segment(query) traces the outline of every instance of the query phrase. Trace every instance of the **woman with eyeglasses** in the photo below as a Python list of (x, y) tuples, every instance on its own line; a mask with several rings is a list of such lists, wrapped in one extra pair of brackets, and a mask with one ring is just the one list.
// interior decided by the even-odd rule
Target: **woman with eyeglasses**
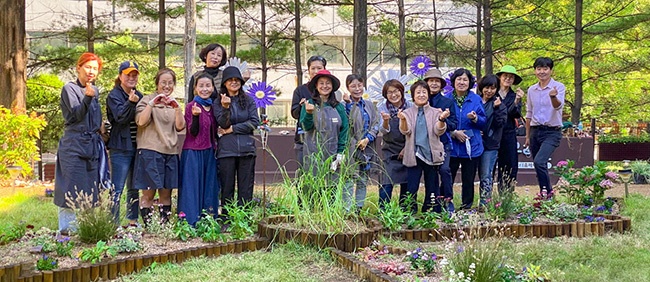
[(400, 206), (404, 207), (404, 203), (407, 193), (407, 169), (402, 162), (404, 154), (405, 136), (399, 131), (399, 119), (396, 114), (413, 106), (413, 102), (404, 98), (404, 86), (399, 80), (393, 79), (386, 81), (382, 89), (382, 96), (386, 99), (377, 105), (382, 119), (379, 130), (382, 134), (382, 142), (383, 168), (386, 173), (382, 173), (381, 184), (379, 191), (379, 207), (383, 211), (391, 200), (394, 185), (400, 185), (399, 198)]

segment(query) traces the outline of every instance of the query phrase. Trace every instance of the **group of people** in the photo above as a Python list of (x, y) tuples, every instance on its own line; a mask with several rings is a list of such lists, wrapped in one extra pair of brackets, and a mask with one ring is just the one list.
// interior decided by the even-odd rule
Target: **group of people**
[[(239, 68), (232, 66), (225, 67), (226, 49), (218, 44), (211, 44), (201, 50), (199, 56), (206, 66), (191, 77), (189, 88), (191, 100), (187, 101), (184, 111), (172, 95), (177, 83), (175, 72), (168, 68), (160, 69), (155, 77), (156, 90), (147, 96), (137, 89), (140, 72), (137, 62), (127, 61), (120, 64), (114, 87), (106, 97), (106, 117), (110, 124), (110, 132), (106, 134), (99, 102), (99, 91), (94, 84), (102, 68), (102, 60), (94, 53), (83, 53), (76, 63), (77, 79), (63, 86), (60, 103), (65, 122), (65, 131), (58, 145), (54, 202), (59, 208), (59, 231), (64, 232), (74, 230), (75, 208), (82, 207), (81, 198), (96, 204), (101, 190), (111, 188), (112, 213), (116, 222), (120, 220), (120, 200), (126, 187), (126, 217), (134, 226), (141, 215), (144, 224), (148, 224), (154, 213), (159, 213), (163, 222), (172, 214), (172, 189), (178, 189), (178, 214), (184, 214), (188, 222), (193, 225), (203, 216), (218, 216), (220, 204), (236, 203), (241, 204), (252, 200), (256, 151), (253, 135), (259, 124), (259, 118), (254, 100), (242, 91), (245, 80)], [(222, 207), (220, 216), (227, 217), (228, 211)], [(237, 182), (238, 195), (235, 201), (235, 182)]]
[[(206, 65), (191, 77), (185, 109), (171, 96), (177, 83), (175, 71), (167, 68), (160, 69), (155, 77), (156, 90), (147, 96), (137, 89), (140, 71), (137, 63), (128, 60), (120, 64), (114, 87), (106, 98), (106, 117), (112, 127), (107, 135), (99, 102), (99, 91), (94, 84), (102, 68), (102, 60), (93, 53), (83, 53), (76, 63), (77, 79), (63, 86), (60, 103), (65, 123), (65, 131), (58, 145), (54, 202), (59, 208), (59, 230), (63, 232), (74, 230), (75, 212), (81, 197), (96, 202), (102, 189), (111, 189), (114, 219), (120, 220), (120, 200), (126, 187), (126, 218), (135, 225), (140, 215), (147, 225), (153, 213), (159, 212), (163, 222), (171, 215), (172, 189), (178, 189), (178, 211), (193, 225), (203, 216), (228, 216), (227, 204), (244, 204), (252, 200), (256, 155), (254, 133), (260, 123), (255, 101), (242, 90), (248, 74), (233, 66), (225, 67), (226, 49), (218, 44), (210, 44), (201, 50), (199, 57)], [(412, 101), (405, 98), (405, 86), (394, 78), (383, 85), (382, 94), (385, 100), (377, 105), (364, 98), (364, 78), (357, 74), (348, 75), (344, 83), (348, 91), (339, 102), (336, 93), (342, 85), (339, 79), (328, 71), (326, 58), (313, 56), (306, 62), (310, 80), (293, 92), (291, 114), (297, 121), (295, 146), (298, 163), (305, 166), (313, 161), (316, 153), (331, 161), (329, 168), (335, 172), (350, 158), (354, 163), (354, 182), (346, 186), (343, 197), (349, 210), (363, 208), (371, 169), (377, 163), (381, 163), (380, 208), (390, 201), (394, 184), (400, 184), (399, 202), (403, 203), (411, 196), (411, 210), (416, 211), (416, 197), (423, 174), (425, 190), (423, 211), (453, 210), (453, 180), (460, 167), (462, 174), (462, 208), (471, 208), (474, 200), (474, 177), (479, 170), (481, 205), (490, 198), (495, 162), (500, 189), (512, 189), (517, 173), (516, 119), (521, 117), (522, 89), (512, 89), (522, 80), (513, 66), (505, 66), (495, 75), (483, 76), (478, 83), (478, 94), (473, 92), (474, 79), (470, 71), (462, 68), (455, 71), (451, 78), (452, 93), (441, 93), (446, 83), (439, 70), (432, 69), (410, 87)], [(550, 58), (538, 58), (533, 65), (539, 83), (529, 87), (526, 112), (526, 146), (530, 145), (541, 189), (551, 190), (545, 162), (560, 142), (561, 111), (564, 99), (564, 86), (551, 78), (553, 63)], [(384, 136), (380, 144), (383, 160), (376, 162), (377, 138), (380, 133)]]
[[(451, 76), (452, 92), (443, 93), (446, 82), (439, 70), (432, 69), (409, 87), (412, 100), (405, 99), (405, 86), (395, 78), (385, 82), (382, 89), (384, 100), (377, 105), (363, 98), (364, 82), (362, 76), (355, 74), (348, 75), (345, 81), (347, 92), (339, 102), (335, 94), (341, 85), (340, 81), (326, 69), (327, 62), (322, 56), (313, 56), (306, 62), (310, 80), (294, 90), (292, 101), (292, 116), (297, 120), (295, 142), (296, 158), (306, 167), (315, 152), (323, 155), (320, 159), (331, 159), (334, 167), (350, 157), (354, 163), (356, 190), (352, 182), (344, 188), (343, 197), (350, 209), (353, 205), (359, 210), (364, 204), (372, 160), (377, 150), (381, 150), (383, 158), (378, 162), (380, 174), (379, 205), (382, 210), (391, 199), (394, 185), (400, 184), (399, 203), (412, 212), (417, 212), (417, 196), (422, 177), (425, 187), (422, 211), (454, 211), (453, 196), (453, 182), (459, 169), (462, 175), (462, 209), (471, 209), (474, 201), (474, 180), (478, 171), (480, 182), (480, 206), (486, 205), (491, 198), (494, 178), (496, 174), (499, 191), (512, 191), (516, 182), (518, 166), (517, 120), (523, 118), (522, 109), (523, 89), (513, 87), (523, 81), (514, 67), (507, 65), (495, 74), (489, 74), (479, 79), (476, 87), (478, 94), (471, 91), (476, 82), (470, 71), (463, 68), (455, 70)], [(552, 191), (546, 164), (547, 160), (559, 144), (561, 137), (561, 119), (565, 90), (564, 86), (551, 78), (553, 62), (550, 58), (542, 57), (535, 60), (533, 67), (539, 82), (529, 88), (526, 111), (526, 145), (531, 147), (540, 190)], [(383, 139), (378, 149), (375, 142), (380, 132)]]

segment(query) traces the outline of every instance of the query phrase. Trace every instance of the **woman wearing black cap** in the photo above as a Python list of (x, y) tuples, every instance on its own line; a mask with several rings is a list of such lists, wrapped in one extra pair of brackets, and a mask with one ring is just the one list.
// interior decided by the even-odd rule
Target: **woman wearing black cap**
[(126, 183), (127, 189), (127, 212), (126, 217), (130, 222), (130, 224), (135, 224), (138, 218), (139, 196), (139, 191), (133, 187), (133, 174), (136, 146), (137, 125), (135, 121), (136, 105), (143, 96), (141, 92), (136, 89), (139, 77), (139, 71), (137, 63), (129, 61), (125, 61), (120, 65), (118, 77), (115, 81), (115, 86), (108, 95), (107, 100), (107, 117), (112, 127), (110, 133), (110, 138), (106, 145), (110, 151), (111, 173), (111, 179), (114, 186), (112, 212), (116, 220), (119, 224), (120, 210), (120, 201), (121, 195)]
[[(202, 70), (198, 71), (190, 78), (187, 95), (187, 102), (193, 101), (195, 95), (194, 88), (195, 80), (203, 73), (209, 73), (213, 78), (214, 84), (217, 88), (221, 85), (223, 72), (219, 68), (225, 65), (227, 56), (225, 48), (221, 44), (214, 43), (203, 48), (199, 53), (199, 57), (205, 64)], [(216, 89), (211, 97), (214, 99), (220, 91), (220, 89)]]
[[(214, 112), (221, 136), (218, 141), (218, 153), (219, 165), (218, 174), (222, 189), (221, 201), (225, 206), (234, 201), (235, 186), (235, 179), (238, 186), (237, 204), (242, 205), (252, 200), (255, 170), (256, 148), (253, 136), (255, 130), (259, 124), (259, 119), (255, 101), (243, 92), (242, 86), (245, 82), (238, 68), (230, 66), (223, 70), (223, 81), (220, 85), (220, 94), (214, 102)], [(222, 208), (222, 214), (227, 217), (227, 210)]]

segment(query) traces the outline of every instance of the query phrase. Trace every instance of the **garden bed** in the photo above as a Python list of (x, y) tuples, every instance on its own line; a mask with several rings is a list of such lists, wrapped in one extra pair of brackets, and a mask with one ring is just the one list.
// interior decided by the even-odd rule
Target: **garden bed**
[(283, 223), (289, 223), (293, 221), (293, 216), (278, 215), (269, 217), (260, 221), (258, 228), (258, 234), (263, 237), (269, 238), (272, 243), (285, 243), (291, 240), (295, 240), (303, 244), (310, 244), (322, 248), (332, 247), (344, 251), (350, 252), (370, 245), (373, 241), (377, 240), (378, 236), (383, 230), (381, 223), (374, 219), (365, 219), (366, 230), (359, 232), (348, 232), (333, 234), (321, 233), (308, 230), (294, 228)]
[(9, 265), (0, 268), (0, 281), (42, 281), (46, 282), (51, 281), (94, 281), (99, 278), (104, 279), (115, 279), (120, 276), (127, 275), (145, 269), (154, 263), (182, 263), (190, 258), (203, 256), (212, 257), (220, 256), (221, 254), (238, 253), (257, 250), (267, 248), (269, 244), (269, 239), (260, 237), (246, 240), (240, 240), (223, 243), (211, 244), (206, 244), (199, 246), (187, 247), (154, 254), (142, 254), (125, 257), (119, 257), (112, 260), (94, 264), (81, 264), (76, 266), (56, 269), (52, 271), (46, 271), (38, 272), (34, 271), (34, 266), (33, 262), (26, 262)]

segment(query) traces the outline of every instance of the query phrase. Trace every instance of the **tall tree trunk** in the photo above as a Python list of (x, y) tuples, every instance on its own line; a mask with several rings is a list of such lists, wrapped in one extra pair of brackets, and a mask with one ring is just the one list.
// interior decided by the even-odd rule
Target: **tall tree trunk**
[(94, 52), (94, 26), (93, 5), (93, 0), (87, 0), (87, 48), (88, 52)]
[(158, 53), (159, 61), (159, 70), (166, 67), (165, 49), (166, 51), (166, 25), (165, 21), (166, 19), (165, 0), (159, 0), (159, 55)]
[(398, 14), (399, 36), (399, 49), (400, 71), (401, 75), (405, 75), (407, 71), (407, 57), (406, 53), (405, 32), (405, 21), (404, 0), (398, 0)]
[(353, 72), (362, 76), (366, 85), (367, 79), (367, 38), (368, 29), (367, 20), (367, 2), (360, 0), (354, 0), (354, 10), (353, 14), (354, 18), (353, 43)]
[(582, 22), (583, 4), (583, 0), (576, 0), (575, 5), (575, 11), (576, 15), (575, 22), (575, 43), (574, 66), (574, 80), (575, 94), (573, 106), (571, 110), (571, 122), (577, 125), (580, 121), (581, 109), (583, 102), (582, 62), (583, 58), (583, 27)]
[(484, 44), (485, 72), (487, 74), (493, 74), (493, 61), (492, 38), (492, 34), (493, 34), (491, 22), (491, 0), (483, 0), (483, 27), (485, 40)]
[(434, 41), (433, 48), (435, 65), (439, 68), (440, 66), (438, 51), (438, 18), (436, 12), (436, 5), (435, 0), (432, 1), (433, 13), (433, 20), (434, 28), (433, 26), (434, 37)]
[(482, 27), (481, 6), (482, 6), (481, 1), (477, 1), (476, 6), (477, 10), (476, 35), (476, 57), (475, 61), (476, 65), (475, 64), (476, 70), (476, 75), (477, 79), (481, 77), (481, 69), (482, 55), (481, 36), (482, 38), (481, 31)]
[[(193, 69), (195, 53), (196, 43), (196, 0), (185, 0), (185, 25), (184, 48), (185, 52), (184, 61), (184, 68), (185, 88), (186, 90), (193, 72)], [(186, 102), (190, 102), (187, 100), (189, 93), (186, 93)]]
[(301, 17), (300, 13), (301, 7), (300, 0), (294, 0), (294, 12), (295, 20), (294, 18), (295, 26), (294, 45), (295, 61), (297, 81), (297, 86), (302, 85), (302, 75), (303, 75), (301, 63), (301, 21)]
[(229, 0), (229, 12), (230, 24), (230, 51), (231, 57), (235, 57), (236, 55), (237, 44), (236, 31), (235, 7), (235, 0)]
[(4, 35), (0, 43), (0, 105), (12, 109), (13, 113), (24, 113), (26, 108), (26, 71), (27, 55), (26, 44), (25, 21), (25, 0), (2, 0), (0, 7), (0, 34)]

